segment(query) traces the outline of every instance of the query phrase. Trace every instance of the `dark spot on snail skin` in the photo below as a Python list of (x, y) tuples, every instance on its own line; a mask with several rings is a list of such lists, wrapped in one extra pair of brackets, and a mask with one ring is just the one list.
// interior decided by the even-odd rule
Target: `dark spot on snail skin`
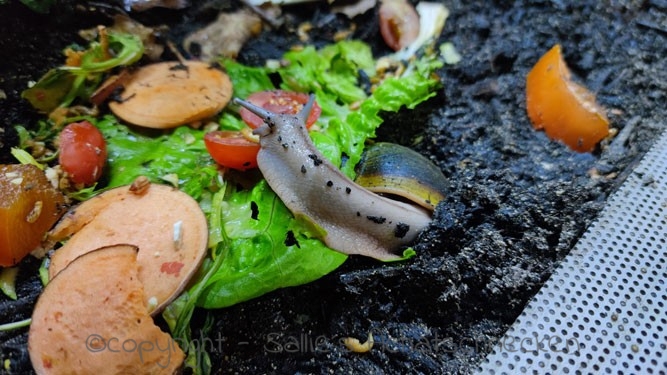
[(251, 213), (251, 218), (254, 220), (258, 220), (258, 217), (259, 211), (257, 203), (253, 201), (252, 200), (250, 205)]
[(332, 187), (333, 185), (333, 183), (330, 179), (329, 182), (328, 180), (326, 184), (327, 186), (328, 187)]
[(385, 217), (371, 216), (367, 216), (367, 219), (377, 224), (381, 224), (385, 222), (386, 220), (386, 218)]
[(346, 187), (345, 190), (346, 193), (349, 194), (351, 193), (351, 189), (350, 187)]
[(289, 247), (290, 246), (294, 246), (294, 245), (298, 248), (300, 248), (300, 245), (298, 241), (295, 236), (293, 231), (289, 230), (286, 235), (285, 241), (284, 242), (285, 246)]
[(321, 165), (323, 163), (322, 159), (319, 158), (318, 155), (314, 154), (309, 154), (308, 157), (313, 160), (314, 165), (317, 166)]
[(303, 165), (302, 164), (300, 169), (301, 173), (305, 174), (306, 172), (307, 171), (305, 166)]
[(289, 145), (286, 143), (282, 143), (281, 145), (284, 149), (288, 149)]
[(361, 215), (361, 213), (357, 211), (356, 214), (359, 218)]
[(408, 232), (410, 228), (410, 226), (406, 224), (402, 223), (398, 223), (395, 228), (394, 233), (395, 237), (399, 238), (403, 238)]

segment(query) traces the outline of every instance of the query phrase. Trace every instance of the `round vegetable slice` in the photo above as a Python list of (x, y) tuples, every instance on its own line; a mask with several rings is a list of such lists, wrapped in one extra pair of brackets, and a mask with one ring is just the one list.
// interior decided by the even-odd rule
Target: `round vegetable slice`
[(608, 121), (604, 109), (596, 103), (594, 95), (584, 87), (572, 81), (570, 72), (563, 58), (560, 45), (556, 45), (542, 57), (527, 75), (526, 94), (526, 102), (528, 115), (535, 129), (544, 129), (549, 138), (561, 141), (574, 150), (580, 152), (591, 152), (597, 143), (609, 135)]
[(183, 352), (170, 336), (155, 325), (146, 305), (143, 286), (139, 279), (140, 270), (137, 261), (137, 248), (131, 245), (119, 244), (114, 246), (97, 249), (77, 258), (45, 287), (34, 308), (28, 339), (28, 349), (32, 364), (37, 374), (173, 374), (182, 364), (185, 356)]
[(52, 186), (43, 171), (33, 165), (14, 165), (0, 165), (0, 267), (7, 267), (15, 265), (29, 253), (39, 246), (45, 234), (66, 211), (65, 198), (63, 194)]
[(198, 121), (213, 116), (225, 107), (231, 98), (232, 84), (228, 76), (220, 70), (206, 63), (194, 61), (185, 62), (167, 62), (157, 63), (145, 66), (132, 73), (125, 84), (123, 92), (119, 100), (110, 102), (109, 106), (113, 113), (122, 119), (133, 124), (153, 128), (169, 128)]
[[(296, 114), (300, 112), (304, 105), (308, 102), (309, 98), (308, 94), (278, 90), (270, 90), (251, 94), (246, 100), (258, 106), (268, 110), (274, 113), (283, 114)], [(264, 122), (262, 119), (245, 108), (241, 108), (239, 113), (246, 124), (254, 129), (260, 127)], [(320, 106), (315, 102), (306, 122), (306, 127), (310, 128), (318, 119), (322, 111)]]
[(208, 238), (208, 231), (206, 219), (197, 202), (185, 193), (166, 185), (150, 184), (147, 188), (132, 192), (129, 185), (107, 191), (82, 203), (68, 212), (49, 233), (48, 241), (60, 241), (71, 235), (65, 244), (54, 252), (49, 269), (49, 277), (53, 278), (79, 256), (96, 248), (121, 243), (133, 244), (140, 249), (137, 260), (140, 266), (139, 277), (143, 284), (146, 292), (146, 301), (152, 313), (156, 314), (179, 294), (199, 267), (206, 254)]
[(253, 142), (246, 139), (241, 132), (227, 131), (213, 131), (206, 134), (204, 138), (205, 145), (214, 160), (219, 164), (226, 167), (239, 170), (247, 170), (257, 167), (257, 155), (260, 149), (259, 143)]
[(84, 121), (76, 123), (72, 123), (64, 127), (59, 136), (59, 163), (61, 167), (67, 174), (72, 182), (76, 184), (92, 185), (99, 179), (102, 174), (107, 158), (106, 142), (100, 131), (88, 121)]
[(419, 16), (413, 6), (406, 0), (382, 0), (379, 10), (380, 30), (382, 36), (386, 44), (395, 51), (402, 49), (417, 39), (420, 29), (420, 23)]

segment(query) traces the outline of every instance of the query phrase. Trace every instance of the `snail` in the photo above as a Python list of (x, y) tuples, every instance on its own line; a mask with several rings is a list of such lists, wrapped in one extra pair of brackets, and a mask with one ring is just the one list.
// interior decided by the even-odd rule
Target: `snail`
[(431, 223), (430, 213), (426, 209), (391, 199), (374, 193), (354, 182), (321, 155), (310, 139), (305, 123), (314, 102), (312, 94), (309, 100), (297, 115), (277, 114), (236, 97), (233, 102), (244, 107), (264, 120), (264, 124), (253, 131), (260, 137), (260, 150), (257, 156), (258, 166), (267, 182), (295, 217), (304, 219), (323, 231), (321, 238), (328, 247), (346, 254), (359, 254), (382, 260), (395, 260), (400, 258), (394, 251), (413, 242), (419, 233)]
[(392, 143), (384, 142), (378, 142), (367, 147), (355, 169), (356, 175), (355, 182), (373, 192), (402, 198), (419, 205), (430, 211), (434, 210), (436, 205), (445, 197), (445, 189), (447, 181), (441, 170), (422, 155), (407, 147)]

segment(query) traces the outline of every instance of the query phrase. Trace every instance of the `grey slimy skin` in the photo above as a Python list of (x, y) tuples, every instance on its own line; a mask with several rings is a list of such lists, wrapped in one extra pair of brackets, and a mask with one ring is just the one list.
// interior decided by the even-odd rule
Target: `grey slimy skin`
[(257, 157), (258, 165), (269, 185), (296, 217), (304, 217), (326, 231), (326, 235), (322, 239), (330, 248), (346, 254), (359, 254), (382, 260), (393, 260), (401, 258), (393, 252), (404, 246), (409, 245), (431, 221), (431, 216), (426, 210), (375, 194), (356, 184), (322, 156), (311, 141), (305, 122), (315, 101), (313, 95), (298, 115), (276, 114), (235, 97), (233, 102), (244, 107), (264, 120), (264, 124), (253, 132), (260, 137), (260, 150)]

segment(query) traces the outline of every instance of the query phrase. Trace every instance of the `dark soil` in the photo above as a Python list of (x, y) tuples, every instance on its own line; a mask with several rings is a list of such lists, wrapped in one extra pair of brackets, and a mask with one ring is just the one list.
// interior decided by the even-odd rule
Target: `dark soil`
[[(197, 342), (208, 347), (215, 373), (471, 373), (570, 250), (604, 205), (606, 199), (623, 180), (667, 124), (667, 1), (584, 1), (535, 1), (446, 1), (451, 13), (441, 40), (453, 42), (464, 60), (439, 72), (444, 87), (437, 96), (415, 110), (388, 117), (378, 133), (381, 139), (406, 144), (432, 158), (450, 180), (450, 196), (436, 210), (434, 223), (416, 243), (417, 257), (403, 263), (386, 264), (358, 257), (350, 258), (340, 269), (308, 285), (280, 290), (237, 306), (211, 312), (215, 319), (212, 335)], [(525, 76), (536, 60), (555, 43), (562, 43), (566, 61), (580, 82), (597, 93), (598, 101), (608, 109), (613, 127), (620, 131), (616, 138), (591, 154), (579, 154), (533, 130), (525, 112)], [(36, 16), (15, 4), (0, 6), (0, 86), (9, 97), (0, 103), (2, 161), (6, 163), (11, 125), (21, 123), (33, 124), (37, 117), (17, 98), (23, 85), (60, 61), (59, 50), (75, 39), (73, 30), (97, 20), (66, 15), (61, 19)], [(336, 29), (351, 25), (343, 16), (331, 16), (325, 3), (291, 8), (290, 22), (280, 31), (264, 33), (241, 52), (240, 60), (256, 64), (266, 57), (277, 57), (296, 40), (289, 26), (309, 17), (316, 27), (313, 43), (328, 42)], [(33, 276), (38, 262), (28, 261), (23, 269), (19, 303), (0, 300), (1, 322), (28, 317), (38, 286)], [(0, 357), (12, 360), (13, 373), (30, 372), (25, 350), (26, 330), (0, 334)], [(159, 19), (177, 23), (170, 37), (177, 37), (195, 22), (211, 16), (210, 9), (232, 6), (221, 1), (213, 7), (192, 9), (185, 13), (159, 12)], [(386, 52), (378, 33), (374, 10), (352, 21), (357, 25), (355, 36), (370, 42), (377, 53)], [(368, 354), (351, 353), (340, 342), (349, 335), (363, 342), (371, 332), (376, 344)], [(196, 317), (202, 321), (207, 313), (199, 310)]]

